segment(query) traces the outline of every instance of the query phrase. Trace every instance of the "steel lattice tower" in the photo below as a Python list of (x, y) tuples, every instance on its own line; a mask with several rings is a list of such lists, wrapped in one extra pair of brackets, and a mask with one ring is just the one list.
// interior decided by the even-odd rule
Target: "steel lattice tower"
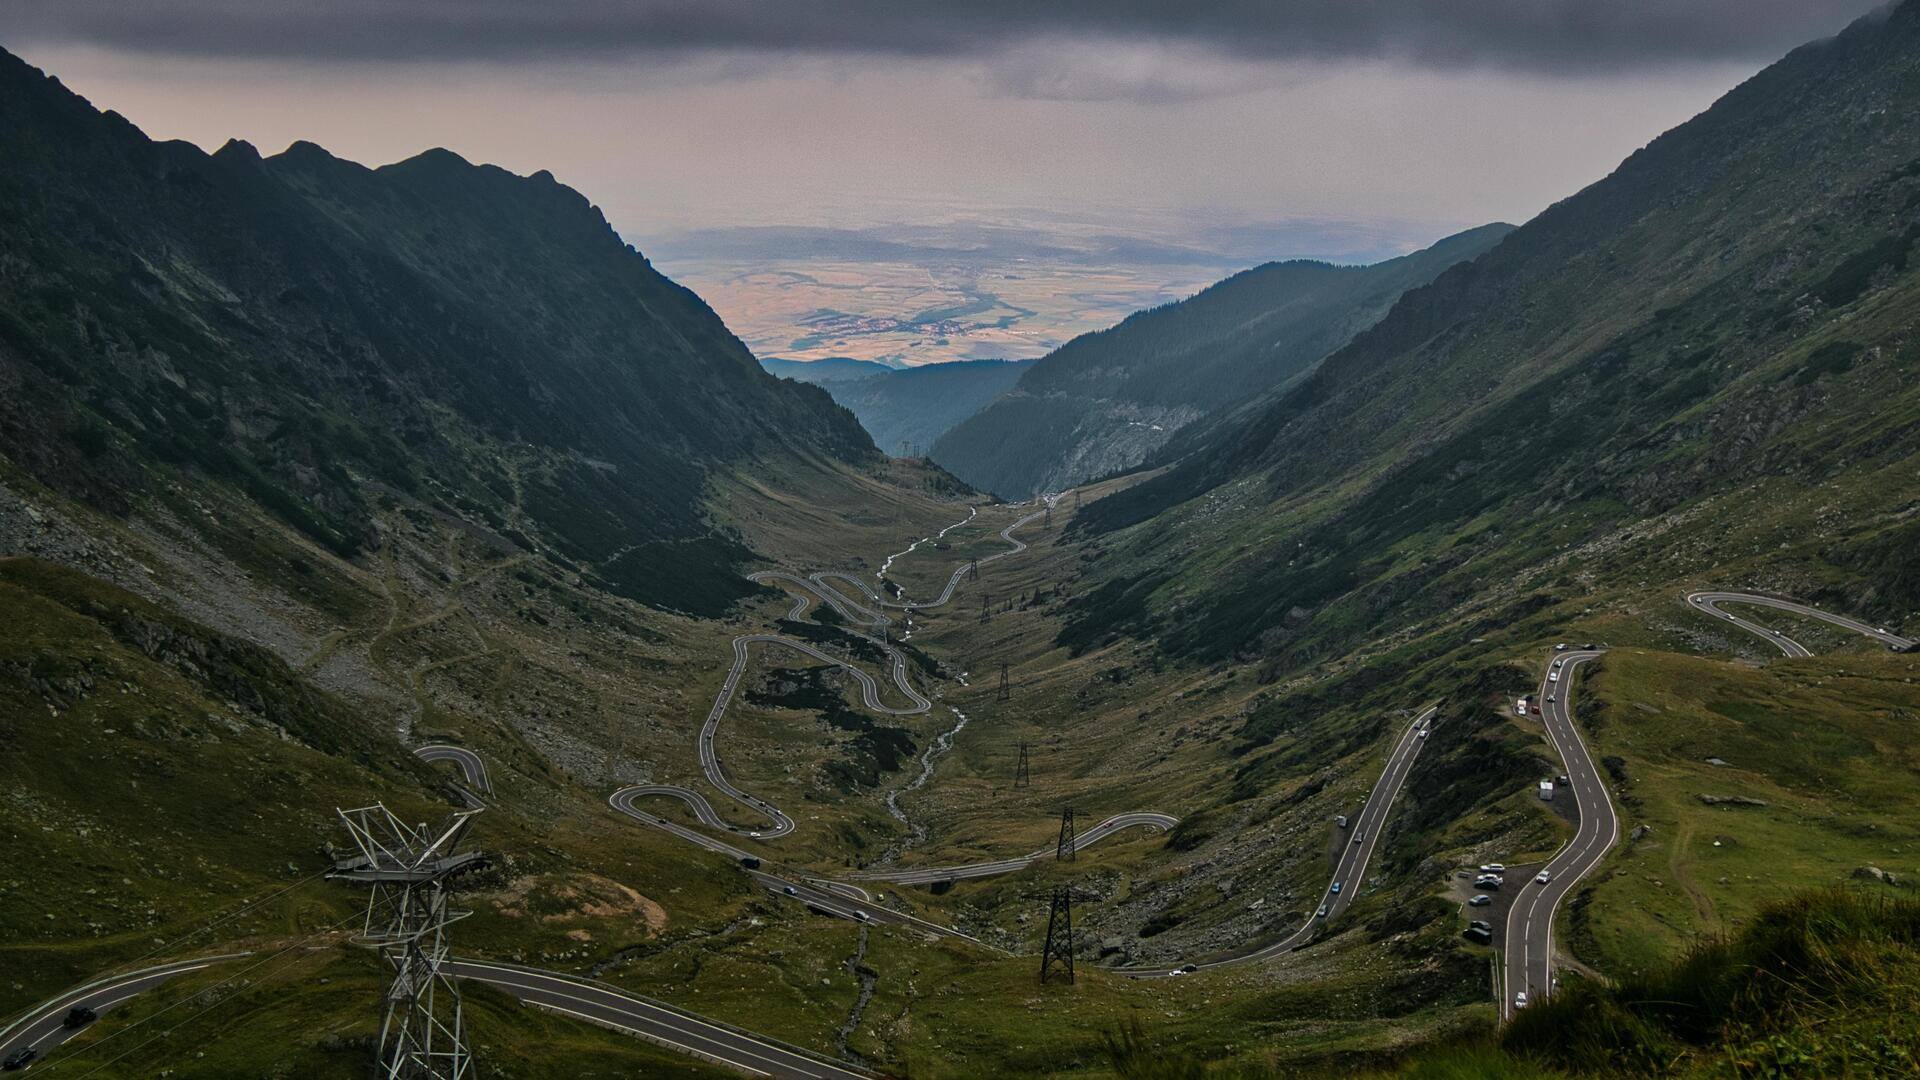
[(1008, 664), (1003, 661), (1000, 665), (1000, 675), (997, 696), (997, 700), (1009, 700), (1011, 695), (1010, 689)]
[(1068, 983), (1075, 983), (1074, 961), (1075, 939), (1072, 917), (1072, 891), (1069, 885), (1054, 886), (1050, 899), (1047, 932), (1039, 975), (1040, 982), (1044, 984), (1056, 973), (1062, 975)]
[(389, 1080), (462, 1080), (471, 1075), (471, 1056), (463, 1036), (461, 996), (456, 984), (442, 972), (448, 951), (448, 926), (469, 914), (448, 908), (445, 881), (485, 860), (481, 852), (454, 853), (480, 809), (457, 812), (438, 828), (407, 825), (379, 803), (368, 807), (338, 811), (361, 855), (337, 862), (329, 877), (371, 887), (361, 941), (377, 948), (393, 967), (377, 1056), (378, 1075)]
[(1018, 758), (1014, 781), (1014, 787), (1019, 788), (1030, 786), (1030, 776), (1028, 744), (1024, 741), (1019, 744)]
[(1069, 804), (1063, 808), (1061, 824), (1056, 856), (1058, 861), (1071, 861), (1076, 858), (1077, 844), (1074, 819), (1074, 808)]

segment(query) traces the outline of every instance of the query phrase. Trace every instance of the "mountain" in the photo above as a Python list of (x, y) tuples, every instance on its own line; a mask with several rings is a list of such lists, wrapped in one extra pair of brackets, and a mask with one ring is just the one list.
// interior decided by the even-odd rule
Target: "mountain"
[(941, 437), (931, 456), (963, 480), (1009, 497), (1059, 489), (1135, 466), (1183, 427), (1203, 417), (1289, 382), (1381, 317), (1405, 290), (1426, 283), (1455, 263), (1472, 259), (1499, 243), (1513, 227), (1496, 223), (1451, 236), (1422, 251), (1362, 268), (1311, 261), (1272, 263), (1237, 274), (1183, 301), (1136, 314), (1110, 329), (1080, 336), (1038, 361), (1012, 391)]
[(1385, 317), (1280, 393), (1163, 448), (1164, 473), (1087, 507), (1075, 527), (1108, 549), (1097, 590), (1083, 596), (1062, 641), (1084, 649), (1120, 631), (1151, 635), (1174, 654), (1261, 659), (1277, 675), (1347, 651), (1377, 634), (1502, 626), (1570, 596), (1625, 591), (1664, 597), (1690, 580), (1736, 581), (1898, 621), (1920, 606), (1920, 525), (1914, 518), (1913, 460), (1920, 447), (1920, 259), (1920, 125), (1920, 7), (1910, 3), (1862, 19), (1835, 38), (1801, 47), (1626, 160), (1611, 175), (1546, 210), (1478, 259), (1458, 264), (1402, 297)]
[(232, 485), (336, 554), (349, 557), (380, 546), (379, 506), (398, 496), (462, 516), (525, 549), (545, 552), (626, 596), (683, 607), (711, 607), (748, 590), (732, 571), (747, 550), (709, 524), (704, 507), (713, 466), (761, 455), (811, 455), (852, 465), (878, 461), (869, 437), (822, 391), (769, 376), (700, 299), (656, 272), (584, 197), (542, 172), (524, 178), (438, 150), (374, 170), (304, 142), (270, 158), (237, 141), (210, 155), (184, 142), (156, 142), (11, 55), (0, 54), (0, 252), (0, 452), (45, 486), (121, 515), (163, 489), (165, 469), (184, 469)]
[(816, 385), (827, 385), (835, 382), (861, 380), (881, 376), (899, 369), (877, 362), (844, 357), (831, 357), (813, 361), (798, 361), (771, 357), (760, 360), (763, 368), (774, 375)]
[(867, 378), (822, 382), (836, 401), (850, 410), (882, 450), (895, 453), (904, 445), (914, 456), (923, 455), (944, 433), (981, 410), (1010, 389), (1034, 361), (979, 360), (946, 362), (896, 370)]

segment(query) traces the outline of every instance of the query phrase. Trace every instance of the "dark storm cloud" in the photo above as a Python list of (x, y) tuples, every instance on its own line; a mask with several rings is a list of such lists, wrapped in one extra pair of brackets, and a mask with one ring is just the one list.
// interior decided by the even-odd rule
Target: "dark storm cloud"
[(661, 59), (711, 52), (981, 58), (1051, 39), (1138, 41), (1192, 46), (1244, 60), (1384, 59), (1437, 67), (1488, 67), (1540, 72), (1628, 71), (1701, 61), (1765, 61), (1805, 41), (1832, 33), (1876, 5), (1870, 0), (940, 0), (202, 0), (6, 0), (0, 19), (0, 43), (39, 41), (98, 45), (118, 50), (222, 57), (336, 60), (444, 60)]

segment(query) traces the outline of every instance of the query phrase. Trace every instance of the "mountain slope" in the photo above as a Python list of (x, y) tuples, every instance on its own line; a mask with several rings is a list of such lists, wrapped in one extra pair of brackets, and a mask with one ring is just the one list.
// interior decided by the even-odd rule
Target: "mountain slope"
[(1136, 314), (1111, 329), (1080, 336), (1037, 362), (1012, 392), (941, 438), (932, 456), (964, 480), (1009, 496), (1059, 488), (1136, 465), (1182, 427), (1217, 410), (1283, 385), (1380, 317), (1405, 290), (1428, 281), (1455, 262), (1472, 259), (1497, 244), (1512, 227), (1497, 223), (1449, 237), (1422, 251), (1366, 267), (1344, 267), (1310, 261), (1276, 262), (1235, 275), (1184, 301)]
[(981, 410), (1010, 389), (1035, 361), (980, 360), (947, 362), (893, 371), (868, 378), (821, 382), (838, 403), (851, 410), (881, 449), (892, 453), (904, 446), (914, 455), (923, 454), (946, 432)]
[[(1910, 3), (1860, 21), (1836, 38), (1801, 48), (1630, 158), (1612, 175), (1542, 213), (1492, 251), (1407, 294), (1382, 321), (1268, 403), (1167, 448), (1168, 472), (1086, 510), (1082, 530), (1124, 534), (1131, 558), (1110, 561), (1108, 586), (1082, 605), (1067, 640), (1084, 646), (1120, 626), (1155, 629), (1175, 652), (1263, 657), (1284, 671), (1350, 647), (1364, 635), (1510, 602), (1516, 594), (1733, 572), (1750, 580), (1893, 616), (1920, 604), (1910, 469), (1920, 438), (1914, 327), (1920, 291), (1909, 252), (1920, 233), (1920, 130), (1907, 121), (1920, 101), (1920, 9)], [(1169, 567), (1155, 550), (1195, 551), (1185, 566)], [(1605, 557), (1565, 563), (1578, 550)]]
[(877, 377), (898, 370), (876, 362), (844, 357), (834, 357), (811, 361), (798, 361), (768, 356), (760, 361), (763, 368), (774, 375), (816, 385), (827, 385), (837, 382), (862, 380)]
[(701, 506), (711, 465), (766, 452), (816, 454), (856, 463), (876, 460), (869, 439), (823, 392), (768, 376), (700, 299), (658, 274), (583, 197), (542, 173), (523, 178), (440, 151), (370, 170), (303, 143), (269, 159), (236, 142), (210, 156), (185, 143), (154, 143), (114, 113), (102, 114), (14, 56), (0, 54), (0, 251), (0, 450), (49, 487), (122, 512), (152, 488), (151, 465), (185, 466), (232, 483), (337, 553), (349, 555), (377, 543), (372, 511), (383, 489), (419, 497), (597, 574), (616, 589), (658, 602), (691, 603), (688, 593), (658, 594), (637, 558), (671, 544), (698, 575), (720, 581), (743, 553), (736, 542), (713, 536)]

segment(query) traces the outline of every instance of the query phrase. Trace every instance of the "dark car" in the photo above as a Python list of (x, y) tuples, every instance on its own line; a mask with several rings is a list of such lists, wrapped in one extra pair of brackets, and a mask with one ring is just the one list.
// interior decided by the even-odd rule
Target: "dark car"
[(0, 1070), (9, 1071), (17, 1071), (25, 1069), (29, 1064), (38, 1058), (38, 1052), (30, 1046), (16, 1051), (0, 1062)]
[(98, 1018), (98, 1014), (93, 1010), (85, 1006), (76, 1005), (67, 1013), (62, 1022), (62, 1026), (69, 1030), (75, 1030), (93, 1022)]
[(1179, 970), (1184, 973), (1190, 974), (1197, 971), (1197, 966), (1190, 963), (1182, 966)]

